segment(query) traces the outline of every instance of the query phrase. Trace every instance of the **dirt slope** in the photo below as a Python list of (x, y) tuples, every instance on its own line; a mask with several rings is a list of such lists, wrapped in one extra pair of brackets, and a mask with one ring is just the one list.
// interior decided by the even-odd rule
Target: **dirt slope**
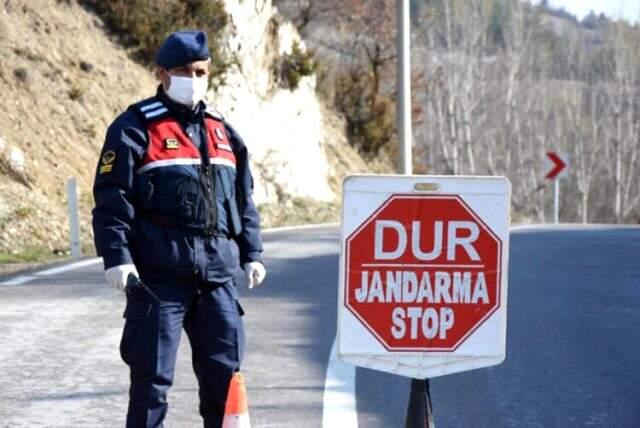
[[(74, 2), (47, 0), (8, 0), (0, 3), (0, 108), (4, 114), (0, 115), (0, 201), (0, 251), (16, 252), (30, 246), (43, 244), (52, 249), (67, 248), (66, 181), (69, 176), (78, 177), (83, 208), (83, 234), (86, 241), (90, 239), (88, 214), (92, 200), (90, 189), (94, 169), (107, 125), (117, 113), (136, 100), (154, 91), (155, 83), (150, 72), (130, 59), (125, 51), (110, 38), (99, 20)], [(24, 158), (23, 171), (20, 165), (21, 153)]]

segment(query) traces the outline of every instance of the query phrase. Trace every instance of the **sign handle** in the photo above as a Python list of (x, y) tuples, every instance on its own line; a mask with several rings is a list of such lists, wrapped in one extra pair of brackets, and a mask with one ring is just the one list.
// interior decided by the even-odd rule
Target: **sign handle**
[(554, 223), (557, 224), (559, 223), (559, 184), (560, 180), (559, 178), (555, 178), (554, 183)]
[(405, 428), (435, 428), (433, 417), (431, 398), (430, 394), (429, 379), (420, 379), (412, 378), (411, 383), (411, 389), (407, 413)]

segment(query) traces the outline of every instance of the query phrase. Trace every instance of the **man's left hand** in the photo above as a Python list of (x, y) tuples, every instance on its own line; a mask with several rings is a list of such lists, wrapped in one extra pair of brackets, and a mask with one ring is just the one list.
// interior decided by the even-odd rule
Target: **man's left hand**
[(248, 284), (248, 288), (251, 289), (260, 285), (263, 281), (266, 275), (266, 270), (264, 266), (261, 262), (251, 262), (243, 264), (243, 266)]

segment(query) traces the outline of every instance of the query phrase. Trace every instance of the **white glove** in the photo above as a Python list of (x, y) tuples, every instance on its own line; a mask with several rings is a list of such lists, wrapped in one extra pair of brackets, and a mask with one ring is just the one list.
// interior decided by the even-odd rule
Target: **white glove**
[(247, 278), (248, 288), (251, 289), (260, 285), (263, 281), (266, 275), (266, 270), (263, 264), (259, 262), (251, 262), (243, 264), (243, 268), (245, 272)]
[(106, 269), (105, 274), (106, 282), (113, 287), (119, 290), (124, 291), (127, 281), (129, 274), (133, 274), (139, 278), (139, 275), (134, 265), (132, 264), (125, 264)]

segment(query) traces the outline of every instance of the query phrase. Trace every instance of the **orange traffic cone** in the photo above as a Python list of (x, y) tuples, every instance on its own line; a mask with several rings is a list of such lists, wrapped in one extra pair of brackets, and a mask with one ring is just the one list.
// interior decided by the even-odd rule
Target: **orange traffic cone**
[(243, 375), (237, 371), (233, 376), (230, 382), (225, 410), (225, 414), (222, 428), (250, 428), (250, 419), (248, 411), (248, 405), (246, 392)]

